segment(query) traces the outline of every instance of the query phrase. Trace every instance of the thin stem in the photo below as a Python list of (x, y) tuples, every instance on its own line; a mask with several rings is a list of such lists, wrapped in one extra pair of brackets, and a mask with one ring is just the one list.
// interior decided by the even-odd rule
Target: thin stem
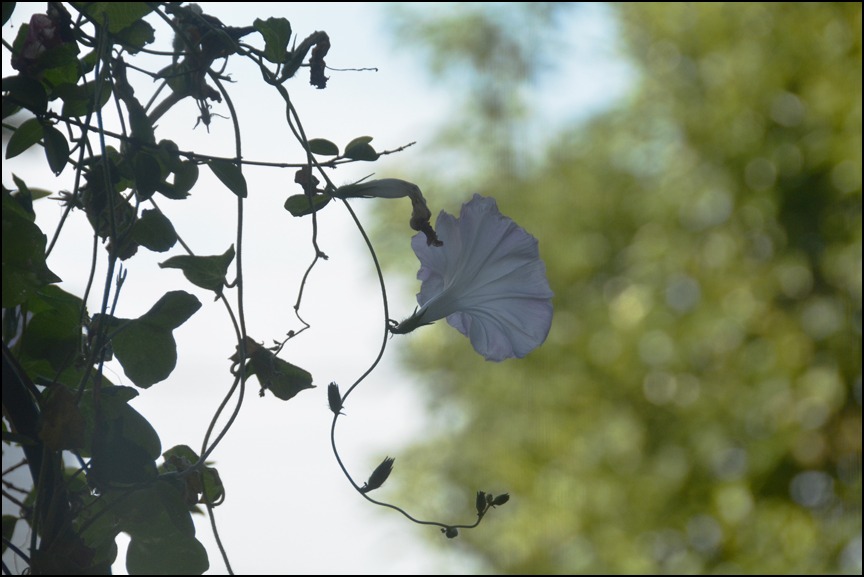
[[(274, 84), (286, 104), (286, 120), (295, 137), (303, 147), (307, 155), (307, 167), (311, 167), (316, 161), (310, 151), (307, 138), (298, 114), (292, 103), (288, 94), (284, 87), (278, 84)], [(312, 261), (304, 273), (294, 307), (295, 315), (304, 325), (304, 330), (310, 325), (301, 317), (299, 311), (306, 282), (312, 270), (320, 258), (327, 259), (326, 254), (321, 251), (317, 241), (318, 232), (317, 211), (312, 211), (312, 236), (311, 240), (315, 254)], [(307, 192), (310, 208), (312, 207), (312, 199), (311, 194)]]
[[(30, 563), (30, 558), (19, 548), (13, 544), (10, 540), (4, 537), (2, 539), (4, 546), (8, 547), (11, 550), (17, 555), (25, 562), (29, 565)], [(7, 574), (12, 574), (8, 572), (8, 568), (6, 568)]]
[[(10, 492), (3, 488), (2, 493), (2, 497), (8, 500), (19, 507), (23, 510), (28, 509), (27, 505), (21, 500), (16, 497)], [(8, 485), (10, 489), (15, 490), (24, 494), (27, 495), (30, 491), (9, 485), (5, 481), (3, 485)]]
[[(373, 246), (358, 217), (349, 204), (345, 199), (341, 199), (363, 237), (374, 263), (382, 296), (383, 310), (383, 338), (378, 354), (370, 366), (347, 390), (341, 397), (341, 406), (343, 406), (348, 397), (371, 373), (378, 365), (384, 354), (389, 338), (389, 309), (385, 284), (381, 267)], [(468, 529), (478, 527), (489, 507), (478, 513), (478, 519), (473, 524), (448, 524), (436, 521), (422, 520), (415, 517), (399, 506), (374, 499), (364, 492), (348, 471), (339, 453), (335, 437), (336, 426), (341, 413), (334, 412), (330, 433), (331, 448), (340, 468), (353, 487), (368, 501), (376, 505), (395, 510), (414, 523), (441, 527), (443, 529)]]
[(216, 524), (214, 512), (214, 507), (210, 502), (205, 491), (203, 494), (210, 521), (211, 527), (216, 543), (227, 569), (229, 575), (233, 575), (235, 574), (230, 563), (227, 553), (222, 543)]

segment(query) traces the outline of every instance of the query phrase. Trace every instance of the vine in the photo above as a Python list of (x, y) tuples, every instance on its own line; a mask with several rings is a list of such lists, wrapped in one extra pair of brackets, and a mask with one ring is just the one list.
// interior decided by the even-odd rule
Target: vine
[[(35, 222), (35, 202), (46, 195), (15, 175), (13, 188), (3, 187), (3, 375), (4, 443), (21, 447), (25, 460), (3, 472), (3, 496), (21, 509), (20, 517), (4, 516), (4, 545), (36, 574), (108, 573), (117, 555), (116, 536), (123, 531), (131, 537), (125, 565), (131, 573), (201, 573), (210, 566), (207, 552), (195, 536), (190, 513), (204, 505), (224, 564), (233, 572), (213, 511), (225, 500), (225, 486), (209, 460), (240, 414), (249, 377), (256, 377), (261, 392), (285, 401), (314, 386), (311, 373), (278, 357), (286, 343), (312, 326), (300, 316), (305, 285), (316, 264), (328, 257), (319, 247), (317, 213), (338, 198), (364, 240), (377, 275), (383, 308), (381, 345), (376, 357), (343, 395), (333, 382), (327, 392), (333, 414), (329, 440), (338, 465), (356, 491), (372, 504), (394, 509), (415, 523), (438, 526), (450, 538), (461, 528), (476, 527), (491, 508), (505, 503), (510, 497), (477, 492), (475, 522), (458, 524), (418, 519), (401, 507), (368, 496), (388, 479), (394, 460), (386, 457), (361, 487), (344, 465), (336, 440), (336, 428), (345, 401), (379, 364), (396, 323), (390, 319), (383, 273), (373, 245), (347, 199), (359, 196), (411, 197), (413, 210), (411, 225), (439, 246), (425, 200), (416, 185), (380, 181), (337, 187), (327, 172), (348, 163), (369, 162), (412, 146), (377, 152), (368, 137), (355, 138), (342, 149), (326, 139), (309, 139), (285, 83), (308, 70), (310, 85), (325, 89), (330, 37), (320, 30), (299, 39), (285, 18), (256, 19), (251, 26), (229, 27), (191, 3), (77, 3), (55, 3), (20, 27), (14, 43), (3, 42), (16, 73), (3, 79), (3, 128), (9, 135), (4, 158), (12, 159), (34, 146), (41, 146), (52, 173), (74, 172), (72, 191), (58, 191), (65, 210), (50, 241)], [(177, 350), (173, 332), (196, 314), (202, 303), (187, 291), (171, 291), (154, 299), (151, 309), (136, 319), (116, 316), (131, 260), (141, 249), (164, 254), (178, 244), (185, 253), (162, 261), (159, 267), (180, 270), (192, 285), (212, 292), (224, 307), (236, 340), (228, 389), (210, 420), (198, 452), (183, 444), (163, 451), (156, 430), (128, 402), (142, 391), (168, 378), (176, 365)], [(249, 193), (243, 168), (250, 166), (297, 169), (294, 181), (303, 191), (287, 198), (284, 208), (295, 217), (311, 216), (313, 257), (301, 278), (293, 310), (302, 327), (269, 347), (247, 333), (243, 273), (245, 208)], [(243, 158), (240, 125), (225, 74), (231, 58), (247, 58), (259, 68), (264, 85), (276, 91), (284, 103), (287, 128), (305, 152), (305, 158), (276, 163)], [(236, 238), (223, 254), (199, 255), (182, 239), (156, 197), (183, 201), (195, 186), (204, 165), (236, 196)], [(193, 152), (158, 136), (157, 120), (187, 98), (196, 102), (199, 123), (209, 131), (214, 103), (224, 104), (233, 129), (234, 155), (216, 156)], [(92, 229), (92, 248), (85, 291), (79, 297), (64, 290), (47, 263), (70, 219), (83, 215)], [(151, 50), (156, 31), (146, 18), (159, 19), (173, 31), (173, 51)], [(134, 71), (161, 83), (145, 104), (138, 98), (127, 71)], [(114, 385), (105, 373), (105, 362), (116, 358), (134, 387)], [(7, 481), (7, 475), (27, 464), (34, 485), (28, 489)], [(13, 543), (10, 535), (19, 521), (29, 526), (30, 544)], [(161, 59), (165, 65), (157, 71), (136, 62), (138, 55)], [(87, 310), (92, 290), (101, 290), (97, 312)], [(100, 289), (96, 277), (98, 260), (108, 257)], [(108, 104), (112, 102), (117, 126), (108, 126)], [(4, 3), (3, 23), (7, 23), (15, 3)]]

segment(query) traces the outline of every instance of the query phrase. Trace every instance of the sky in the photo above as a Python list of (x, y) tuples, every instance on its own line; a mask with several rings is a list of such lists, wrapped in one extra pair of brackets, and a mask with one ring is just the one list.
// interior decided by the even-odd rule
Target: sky
[[(361, 237), (345, 211), (334, 205), (319, 213), (318, 243), (330, 260), (318, 262), (306, 285), (301, 314), (313, 327), (288, 343), (280, 357), (311, 372), (316, 386), (287, 402), (258, 395), (257, 381), (251, 380), (239, 417), (211, 457), (226, 488), (226, 502), (215, 510), (217, 522), (235, 572), (255, 574), (291, 573), (442, 574), (478, 572), (483, 568), (444, 537), (432, 548), (426, 533), (438, 530), (412, 524), (394, 512), (372, 506), (355, 493), (338, 468), (329, 446), (330, 411), (326, 399), (326, 385), (333, 380), (345, 390), (373, 362), (382, 339), (382, 310), (373, 267)], [(286, 17), (301, 40), (317, 29), (327, 31), (332, 45), (326, 61), (331, 68), (378, 68), (374, 71), (330, 71), (327, 90), (311, 88), (304, 70), (286, 84), (309, 138), (327, 138), (341, 147), (357, 136), (371, 136), (377, 150), (394, 149), (416, 140), (417, 145), (373, 163), (356, 163), (330, 173), (337, 186), (374, 174), (379, 179), (420, 160), (435, 131), (453, 114), (452, 86), (437, 85), (426, 76), (418, 55), (395, 45), (387, 29), (387, 6), (375, 3), (204, 3), (201, 8), (230, 25), (249, 25), (254, 18)], [(144, 392), (130, 404), (148, 419), (160, 435), (163, 451), (180, 443), (199, 449), (207, 424), (231, 384), (229, 356), (234, 352), (233, 332), (223, 306), (206, 291), (190, 285), (177, 270), (160, 269), (157, 264), (180, 252), (179, 246), (162, 255), (143, 250), (128, 262), (128, 274), (116, 316), (138, 318), (167, 290), (184, 290), (196, 295), (204, 306), (176, 332), (179, 362), (171, 377)], [(312, 258), (310, 218), (296, 219), (282, 208), (286, 197), (300, 193), (292, 169), (248, 169), (244, 169), (250, 193), (245, 205), (244, 270), (247, 330), (256, 341), (269, 343), (301, 328), (292, 311), (302, 274)], [(425, 414), (421, 382), (399, 363), (399, 340), (392, 340), (381, 365), (349, 398), (337, 432), (341, 455), (360, 483), (385, 456), (397, 457), (389, 485), (398, 486), (401, 449), (430, 431), (435, 422)], [(591, 4), (569, 13), (562, 69), (540, 81), (535, 134), (541, 134), (566, 121), (577, 121), (609, 107), (624, 95), (633, 78), (615, 51), (615, 25), (606, 6)], [(242, 126), (243, 158), (279, 162), (302, 162), (303, 155), (284, 122), (284, 107), (250, 64), (233, 57), (225, 70), (236, 82), (229, 87)], [(180, 235), (198, 255), (221, 254), (235, 242), (236, 198), (205, 169), (187, 201), (159, 200)], [(171, 138), (184, 150), (233, 157), (232, 122), (215, 117), (209, 131), (194, 127), (197, 110), (189, 100), (175, 107), (158, 123), (157, 138)], [(67, 222), (48, 264), (71, 293), (83, 294), (93, 232), (80, 212)], [(3, 184), (12, 188), (12, 169), (32, 187), (55, 191), (71, 188), (71, 170), (53, 178), (38, 151), (3, 163)], [(412, 313), (419, 284), (388, 272), (387, 284), (391, 316), (399, 320)], [(210, 553), (211, 575), (226, 572), (205, 517), (196, 519), (197, 535)], [(58, 202), (44, 200), (37, 202), (37, 222), (51, 237), (61, 212)], [(10, 43), (19, 24), (44, 3), (20, 3), (2, 35)], [(405, 219), (392, 224), (405, 231), (405, 258), (410, 257), (409, 201), (405, 202)], [(361, 219), (369, 224), (376, 200), (354, 201)], [(138, 95), (153, 90), (148, 78), (129, 75)], [(132, 386), (116, 363), (106, 371), (114, 383)], [(115, 574), (125, 573), (122, 537)], [(157, 27), (157, 42), (166, 43), (167, 28)], [(478, 531), (494, 531), (494, 515)], [(12, 74), (4, 49), (3, 76)], [(215, 105), (212, 113), (228, 115), (224, 106)], [(105, 270), (104, 250), (96, 274)], [(98, 310), (98, 292), (88, 305)], [(425, 191), (434, 214), (434, 195)], [(387, 498), (387, 484), (376, 495)]]

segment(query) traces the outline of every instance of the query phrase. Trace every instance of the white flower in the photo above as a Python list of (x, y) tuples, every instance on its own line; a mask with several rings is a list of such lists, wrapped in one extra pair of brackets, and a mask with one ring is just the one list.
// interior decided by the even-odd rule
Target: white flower
[(442, 247), (430, 246), (421, 233), (412, 237), (412, 247), (421, 262), (417, 277), (423, 282), (417, 297), (420, 308), (410, 317), (390, 330), (400, 335), (443, 318), (469, 338), (476, 351), (488, 360), (499, 361), (512, 357), (523, 357), (544, 342), (550, 329), (552, 316), (551, 292), (546, 275), (545, 265), (539, 256), (537, 239), (499, 212), (495, 200), (475, 194), (472, 200), (464, 204), (459, 219), (442, 211), (436, 223), (437, 234), (443, 243)]

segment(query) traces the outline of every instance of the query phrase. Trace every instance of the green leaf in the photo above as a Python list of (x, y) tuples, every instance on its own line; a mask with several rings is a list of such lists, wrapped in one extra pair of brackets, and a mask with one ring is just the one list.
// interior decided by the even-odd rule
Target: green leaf
[(54, 93), (63, 100), (62, 115), (67, 116), (78, 117), (87, 115), (91, 110), (93, 111), (101, 109), (111, 97), (112, 89), (108, 83), (103, 83), (98, 103), (95, 99), (97, 85), (94, 81), (83, 85), (67, 84), (63, 84), (55, 88)]
[(39, 188), (29, 188), (32, 200), (37, 200), (43, 198), (50, 197), (53, 193), (51, 191)]
[[(57, 372), (68, 366), (76, 357), (80, 351), (82, 335), (81, 317), (83, 303), (81, 299), (55, 285), (48, 285), (32, 292), (26, 302), (27, 309), (32, 315), (27, 325), (27, 338), (22, 341), (19, 350), (22, 360), (43, 360), (49, 362), (52, 380), (59, 376)], [(33, 372), (30, 376), (35, 377), (37, 373)]]
[[(35, 222), (35, 213), (32, 206), (33, 195), (31, 190), (23, 180), (13, 173), (12, 176), (14, 182), (17, 187), (17, 193), (12, 198), (17, 208), (20, 215), (25, 217), (31, 222)], [(11, 194), (11, 192), (3, 187), (3, 192)]]
[[(2, 2), (2, 22), (0, 22), (0, 25), (5, 25), (8, 21), (14, 11), (17, 2)], [(3, 551), (5, 552), (5, 545), (4, 543)], [(4, 538), (6, 535), (4, 530), (4, 532)]]
[(137, 319), (110, 319), (113, 330), (110, 336), (113, 350), (125, 373), (136, 386), (146, 388), (167, 378), (175, 367), (177, 357), (176, 344), (172, 331), (181, 325), (201, 307), (200, 301), (194, 296), (183, 291), (174, 291), (165, 294), (149, 311)]
[[(205, 465), (199, 472), (185, 475), (186, 487), (186, 502), (190, 504), (194, 502), (208, 502), (212, 504), (218, 504), (224, 497), (224, 487), (216, 469)], [(161, 472), (170, 471), (184, 472), (199, 461), (199, 457), (196, 452), (186, 445), (178, 445), (163, 453), (164, 463), (160, 468)], [(199, 495), (203, 493), (203, 495), (199, 500)]]
[(72, 389), (64, 386), (51, 386), (44, 391), (40, 404), (42, 408), (41, 422), (39, 436), (48, 448), (55, 451), (80, 449), (85, 447), (85, 419), (78, 405), (75, 393)]
[[(11, 543), (14, 530), (18, 520), (18, 516), (8, 515), (2, 515), (2, 532), (3, 540), (2, 551), (4, 556), (7, 548), (7, 543)], [(3, 3), (4, 17), (4, 24), (7, 18), (5, 14), (6, 8), (6, 2)]]
[(374, 161), (378, 159), (380, 155), (376, 152), (372, 146), (366, 143), (362, 143), (346, 148), (344, 156), (353, 160)]
[(116, 506), (120, 528), (131, 536), (126, 562), (126, 567), (130, 574), (201, 574), (209, 568), (207, 554), (202, 544), (195, 539), (195, 530), (190, 513), (179, 484), (162, 480), (131, 494)]
[(250, 353), (249, 374), (257, 376), (262, 388), (269, 390), (278, 398), (282, 400), (289, 400), (302, 390), (313, 388), (312, 377), (310, 373), (279, 358), (266, 348), (258, 347)]
[(156, 77), (160, 79), (164, 79), (173, 92), (183, 96), (190, 95), (194, 89), (192, 64), (183, 59), (176, 63), (170, 64), (162, 69), (157, 73)]
[(172, 291), (167, 293), (146, 313), (139, 320), (156, 328), (169, 331), (177, 328), (183, 324), (201, 307), (201, 303), (195, 296), (183, 291)]
[(130, 321), (128, 326), (122, 326), (120, 331), (112, 340), (112, 348), (117, 359), (123, 367), (125, 373), (134, 384), (142, 388), (148, 388), (154, 384), (167, 378), (176, 366), (176, 344), (170, 331), (161, 330), (145, 323)]
[(291, 26), (288, 20), (284, 18), (275, 18), (271, 17), (266, 20), (256, 19), (253, 23), (254, 28), (260, 32), (265, 41), (264, 55), (266, 59), (273, 63), (279, 64), (287, 61), (287, 47), (291, 37)]
[(197, 181), (199, 174), (199, 170), (197, 164), (192, 161), (185, 161), (181, 163), (179, 168), (174, 171), (174, 188), (177, 193), (187, 195)]
[(225, 496), (225, 490), (217, 469), (212, 467), (205, 466), (202, 472), (203, 488), (202, 502), (208, 502), (211, 504), (219, 504)]
[(187, 445), (177, 445), (164, 452), (162, 456), (166, 464), (166, 470), (175, 471), (181, 471), (186, 469), (170, 466), (170, 463), (175, 459), (179, 459), (186, 462), (189, 465), (195, 464), (198, 461), (199, 457), (197, 453)]
[(108, 403), (103, 407), (104, 413), (112, 418), (118, 418), (122, 416), (124, 407), (123, 405), (136, 398), (141, 394), (133, 387), (123, 386), (112, 387), (109, 393), (110, 398)]
[(350, 141), (345, 148), (346, 152), (355, 147), (363, 145), (370, 143), (373, 139), (373, 137), (367, 136), (363, 136), (361, 137), (357, 137)]
[(14, 158), (41, 140), (44, 133), (42, 124), (37, 118), (32, 118), (23, 122), (15, 131), (10, 138), (7, 147), (5, 158), (8, 159)]
[(170, 172), (174, 172), (182, 167), (183, 163), (179, 153), (179, 148), (174, 141), (167, 139), (163, 139), (158, 142), (157, 150), (155, 154), (161, 165)]
[(233, 193), (242, 198), (247, 197), (247, 184), (240, 168), (231, 161), (220, 159), (212, 159), (206, 162), (210, 168), (220, 181), (228, 187)]
[(33, 221), (33, 216), (25, 210), (4, 187), (2, 194), (2, 308), (11, 308), (26, 301), (29, 295), (49, 284), (59, 282), (60, 278), (50, 271), (45, 262), (45, 250), (47, 243), (47, 238)]
[(4, 107), (5, 108), (7, 101), (27, 109), (38, 115), (44, 114), (47, 110), (47, 103), (48, 101), (44, 86), (39, 82), (28, 77), (19, 75), (2, 79), (2, 91), (8, 95), (3, 97)]
[(55, 175), (59, 175), (63, 170), (68, 161), (69, 155), (69, 146), (65, 136), (57, 129), (49, 125), (43, 126), (44, 134), (44, 143), (46, 158), (51, 169)]
[(82, 397), (81, 410), (91, 429), (91, 476), (87, 476), (100, 487), (121, 484), (140, 483), (154, 480), (158, 474), (155, 462), (161, 452), (161, 444), (157, 433), (146, 419), (127, 403), (138, 394), (132, 387), (103, 387), (100, 393), (99, 412), (95, 410), (92, 389)]
[(130, 575), (200, 575), (209, 569), (209, 561), (206, 549), (194, 536), (177, 535), (170, 538), (166, 537), (152, 539), (132, 539), (127, 550), (126, 568)]
[(310, 199), (306, 194), (291, 195), (284, 204), (285, 209), (289, 211), (293, 216), (298, 217), (308, 215), (320, 210), (330, 202), (331, 198), (329, 195), (318, 194), (312, 197), (310, 207)]
[(155, 41), (155, 32), (152, 26), (144, 20), (138, 20), (117, 34), (117, 39), (130, 53), (135, 54), (143, 47)]
[[(93, 551), (90, 566), (99, 565), (110, 567), (117, 555), (117, 549), (115, 539), (121, 530), (117, 525), (117, 518), (115, 514), (118, 506), (128, 494), (124, 491), (112, 491), (96, 495), (91, 494), (89, 488), (73, 491), (81, 506), (78, 510), (78, 514), (73, 519), (75, 534), (80, 537), (85, 545)], [(83, 478), (83, 474), (72, 477), (67, 468), (67, 482)]]
[(160, 164), (151, 154), (140, 150), (133, 158), (132, 165), (137, 195), (139, 199), (144, 200), (148, 199), (152, 196), (164, 179), (163, 180)]
[(2, 100), (2, 112), (0, 112), (2, 114), (2, 118), (5, 119), (10, 117), (22, 110), (22, 107), (15, 103), (9, 98), (3, 97)]
[(78, 59), (79, 49), (76, 42), (68, 42), (50, 49), (39, 58), (39, 66), (42, 71), (41, 76), (42, 82), (49, 86), (56, 86), (68, 83), (73, 84), (77, 83), (81, 75), (81, 67)]
[(159, 252), (164, 252), (170, 249), (177, 241), (177, 234), (170, 220), (162, 213), (155, 209), (145, 209), (135, 224), (131, 234), (133, 241), (152, 251)]
[(329, 156), (336, 156), (339, 152), (338, 146), (329, 140), (317, 138), (319, 139), (313, 139), (308, 141), (309, 150), (314, 154)]
[(221, 294), (226, 281), (227, 270), (235, 255), (233, 244), (223, 255), (201, 256), (181, 255), (173, 257), (160, 264), (160, 268), (176, 268), (181, 270), (186, 278), (195, 285)]
[(94, 70), (95, 66), (98, 61), (98, 50), (94, 48), (94, 49), (89, 52), (79, 59), (81, 65), (81, 69), (82, 75), (88, 74)]
[(72, 2), (71, 4), (96, 24), (102, 26), (107, 19), (109, 33), (115, 34), (134, 24), (151, 12), (153, 8), (148, 3), (140, 2)]

